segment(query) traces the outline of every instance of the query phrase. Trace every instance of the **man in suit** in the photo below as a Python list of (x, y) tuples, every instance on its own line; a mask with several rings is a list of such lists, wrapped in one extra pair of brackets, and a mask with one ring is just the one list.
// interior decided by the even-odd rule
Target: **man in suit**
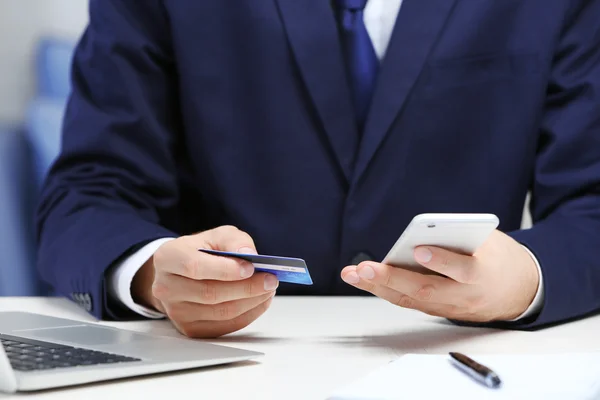
[[(594, 0), (395, 0), (147, 1), (91, 0), (90, 23), (77, 48), (73, 64), (73, 89), (65, 119), (62, 151), (47, 178), (38, 211), (39, 267), (45, 280), (100, 319), (169, 318), (182, 333), (196, 337), (219, 336), (245, 327), (267, 310), (274, 294), (350, 295), (371, 293), (395, 304), (467, 324), (487, 324), (510, 328), (533, 328), (584, 316), (600, 309), (600, 26), (600, 1)], [(414, 215), (426, 212), (486, 212), (498, 215), (501, 226), (472, 257), (428, 246), (415, 249), (415, 260), (446, 277), (408, 271), (379, 263)], [(315, 284), (308, 287), (279, 283), (273, 276), (255, 272), (250, 264), (198, 252), (200, 247), (306, 258)], [(533, 228), (520, 230), (524, 200), (530, 190)]]

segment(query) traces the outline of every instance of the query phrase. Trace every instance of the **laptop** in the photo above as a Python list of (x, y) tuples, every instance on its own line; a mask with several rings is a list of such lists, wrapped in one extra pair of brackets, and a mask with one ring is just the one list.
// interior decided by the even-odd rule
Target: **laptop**
[(36, 314), (20, 312), (0, 312), (0, 392), (8, 393), (33, 391), (143, 375), (232, 363), (259, 357), (261, 353), (181, 338), (169, 338)]

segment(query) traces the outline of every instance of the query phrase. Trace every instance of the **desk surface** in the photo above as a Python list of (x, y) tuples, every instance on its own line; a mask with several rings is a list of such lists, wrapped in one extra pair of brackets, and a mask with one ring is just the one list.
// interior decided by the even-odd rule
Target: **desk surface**
[[(74, 399), (147, 398), (167, 399), (181, 390), (180, 398), (243, 399), (324, 399), (337, 387), (358, 378), (405, 353), (446, 353), (451, 350), (469, 353), (537, 353), (544, 352), (599, 351), (600, 316), (534, 332), (506, 331), (455, 326), (444, 320), (394, 306), (378, 298), (275, 297), (269, 312), (242, 331), (210, 342), (263, 352), (265, 356), (254, 362), (97, 384), (20, 396), (13, 398)], [(0, 311), (25, 311), (94, 322), (90, 316), (67, 300), (51, 298), (0, 298)], [(179, 336), (167, 320), (117, 323), (103, 323), (121, 328), (170, 336)]]

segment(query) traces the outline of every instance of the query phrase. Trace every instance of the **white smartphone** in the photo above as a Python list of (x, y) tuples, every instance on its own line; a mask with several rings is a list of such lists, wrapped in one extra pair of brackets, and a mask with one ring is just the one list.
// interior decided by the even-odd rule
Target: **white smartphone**
[(388, 253), (382, 263), (426, 274), (437, 274), (419, 264), (414, 260), (414, 248), (423, 245), (429, 245), (443, 248), (466, 255), (473, 255), (477, 249), (485, 242), (488, 237), (499, 225), (499, 218), (493, 214), (487, 214), (432, 213), (416, 215)]

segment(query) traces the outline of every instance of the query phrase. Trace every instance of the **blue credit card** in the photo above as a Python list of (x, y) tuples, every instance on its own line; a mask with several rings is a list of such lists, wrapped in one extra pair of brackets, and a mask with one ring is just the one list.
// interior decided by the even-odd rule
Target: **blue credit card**
[(307, 285), (312, 285), (313, 283), (305, 261), (299, 258), (282, 257), (267, 255), (259, 255), (203, 249), (198, 250), (205, 253), (219, 256), (239, 258), (251, 262), (254, 266), (256, 272), (263, 272), (270, 273), (276, 276), (280, 282)]

